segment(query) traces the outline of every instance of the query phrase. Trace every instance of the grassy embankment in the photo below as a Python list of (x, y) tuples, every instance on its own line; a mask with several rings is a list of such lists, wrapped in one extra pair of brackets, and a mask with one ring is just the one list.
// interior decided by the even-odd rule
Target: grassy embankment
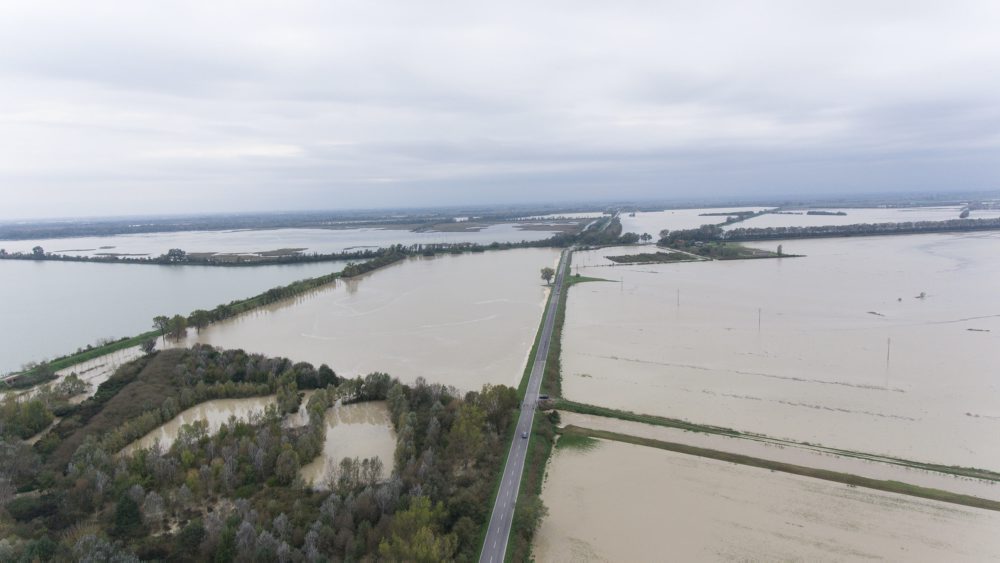
[[(532, 346), (529, 352), (517, 391), (518, 399), (523, 402), (526, 394), (531, 372), (537, 354), (542, 332), (546, 318), (545, 314), (548, 310), (555, 292), (550, 291), (543, 307), (543, 314), (540, 320)], [(518, 418), (514, 417), (509, 424), (504, 437), (508, 445), (507, 452), (504, 458), (506, 464), (513, 442), (513, 438)], [(495, 478), (488, 504), (492, 512), (492, 508), (495, 504), (505, 468), (504, 466)], [(489, 520), (487, 520), (480, 532), (478, 540), (481, 554), (483, 543), (488, 530)]]
[(557, 409), (578, 413), (679, 429), (687, 431), (741, 438), (783, 446), (802, 447), (829, 454), (942, 473), (963, 477), (993, 481), (1000, 481), (1000, 473), (983, 469), (927, 463), (824, 446), (817, 444), (801, 442), (734, 430), (728, 428), (694, 423), (682, 420), (652, 415), (635, 413), (560, 399), (556, 403)]
[(0, 391), (24, 389), (43, 384), (56, 379), (55, 372), (108, 354), (136, 346), (149, 339), (158, 337), (160, 333), (156, 331), (150, 331), (136, 336), (123, 338), (103, 345), (81, 350), (73, 354), (66, 355), (55, 359), (46, 364), (45, 376), (35, 377), (32, 369), (18, 374), (11, 375), (9, 379), (14, 380), (0, 382)]
[(582, 428), (570, 425), (560, 430), (562, 436), (577, 438), (600, 438), (671, 451), (679, 453), (809, 477), (860, 487), (990, 510), (1000, 511), (1000, 502), (941, 490), (917, 486), (895, 481), (873, 479), (829, 470), (807, 467), (716, 450), (634, 436), (607, 431)]
[[(545, 513), (540, 497), (548, 461), (555, 443), (556, 428), (555, 422), (548, 414), (536, 412), (514, 515), (510, 540), (505, 557), (505, 561), (525, 561), (530, 559), (533, 535)], [(611, 281), (598, 278), (567, 274), (556, 310), (552, 334), (540, 389), (542, 393), (556, 398), (561, 392), (561, 367), (560, 360), (562, 331), (564, 323), (568, 290), (578, 283), (602, 281)], [(535, 352), (533, 348), (523, 385), (526, 386)], [(567, 272), (571, 262), (571, 252), (567, 257)]]

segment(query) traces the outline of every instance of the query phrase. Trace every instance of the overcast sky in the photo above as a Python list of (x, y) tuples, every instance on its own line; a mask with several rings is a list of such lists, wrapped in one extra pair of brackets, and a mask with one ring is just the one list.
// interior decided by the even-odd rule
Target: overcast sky
[(0, 0), (0, 220), (25, 217), (345, 208), (588, 199), (663, 198), (1000, 189), (1000, 1), (941, 1), (721, 2), (457, 1), (179, 2), (56, 2)]

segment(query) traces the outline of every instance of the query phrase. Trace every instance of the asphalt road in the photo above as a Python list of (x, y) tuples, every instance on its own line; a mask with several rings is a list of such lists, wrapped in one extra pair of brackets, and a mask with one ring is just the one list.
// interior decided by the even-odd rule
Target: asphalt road
[(504, 468), (500, 486), (492, 513), (480, 560), (486, 563), (498, 563), (503, 562), (509, 537), (515, 506), (525, 462), (529, 440), (522, 437), (526, 432), (530, 439), (536, 404), (554, 325), (556, 311), (562, 292), (563, 283), (568, 264), (567, 257), (569, 250), (563, 250), (553, 289), (554, 294), (549, 301), (539, 342), (513, 439)]

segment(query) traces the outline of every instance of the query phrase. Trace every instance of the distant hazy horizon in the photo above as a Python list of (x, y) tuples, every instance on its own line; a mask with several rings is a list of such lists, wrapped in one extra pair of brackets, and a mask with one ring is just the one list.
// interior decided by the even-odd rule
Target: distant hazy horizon
[(820, 2), (768, 1), (687, 3), (511, 2), (496, 5), (328, 2), (232, 5), (186, 1), (159, 5), (111, 0), (83, 4), (22, 2), (5, 5), (0, 24), (0, 219), (325, 209), (358, 209), (608, 200), (800, 197), (994, 190), (1000, 187), (1000, 3), (978, 0), (951, 2)]
[(87, 215), (0, 217), (0, 224), (89, 221), (154, 220), (225, 217), (259, 217), (321, 215), (340, 216), (347, 220), (353, 215), (369, 217), (386, 217), (395, 212), (408, 214), (431, 213), (494, 212), (508, 209), (530, 211), (567, 211), (573, 209), (598, 210), (602, 208), (627, 208), (636, 207), (664, 209), (721, 208), (751, 205), (766, 206), (786, 206), (837, 207), (846, 203), (856, 207), (875, 206), (885, 204), (902, 205), (912, 202), (930, 206), (937, 202), (986, 201), (1000, 200), (1000, 190), (977, 191), (872, 193), (848, 194), (809, 194), (805, 196), (785, 194), (770, 196), (708, 197), (628, 199), (597, 199), (587, 200), (490, 202), (446, 205), (361, 207), (355, 208), (326, 208), (250, 209), (243, 211), (221, 210), (155, 213), (151, 212)]

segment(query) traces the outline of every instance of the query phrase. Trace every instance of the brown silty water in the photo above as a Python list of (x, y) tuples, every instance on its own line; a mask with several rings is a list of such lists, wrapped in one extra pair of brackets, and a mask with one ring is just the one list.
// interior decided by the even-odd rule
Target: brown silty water
[(570, 289), (562, 352), (563, 395), (571, 400), (831, 446), (927, 462), (1000, 470), (1000, 292), (1000, 233), (774, 241), (763, 247), (808, 255), (804, 258), (704, 262), (615, 267), (603, 256), (638, 252), (635, 247), (574, 253), (574, 273), (611, 279), (616, 283), (584, 283)]

